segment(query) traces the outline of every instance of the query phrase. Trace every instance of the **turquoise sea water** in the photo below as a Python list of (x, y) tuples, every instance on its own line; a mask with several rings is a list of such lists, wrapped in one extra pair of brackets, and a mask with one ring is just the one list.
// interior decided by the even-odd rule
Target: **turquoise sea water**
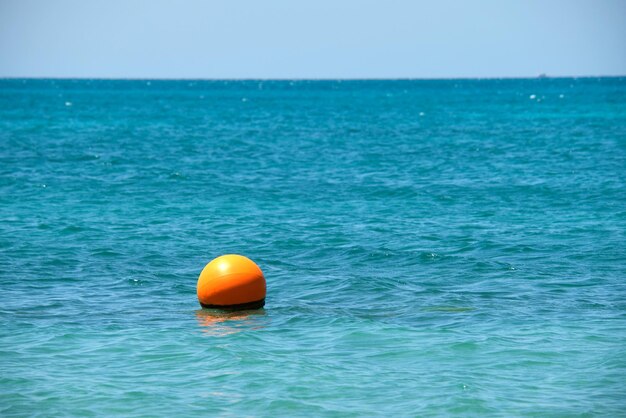
[[(397, 81), (152, 81), (0, 80), (0, 416), (626, 416), (626, 78), (584, 79)], [(268, 295), (265, 310), (226, 315), (199, 309), (194, 289), (199, 272), (212, 258), (225, 253), (241, 253), (255, 260), (267, 275)]]

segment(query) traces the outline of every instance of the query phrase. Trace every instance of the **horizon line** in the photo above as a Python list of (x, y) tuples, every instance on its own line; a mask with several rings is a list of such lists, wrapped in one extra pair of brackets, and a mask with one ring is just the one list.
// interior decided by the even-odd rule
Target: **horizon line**
[(626, 77), (626, 74), (592, 75), (554, 75), (540, 74), (536, 76), (496, 76), (474, 77), (469, 76), (451, 77), (295, 77), (291, 78), (285, 77), (211, 77), (204, 78), (200, 77), (102, 77), (80, 76), (0, 76), (0, 80), (95, 80), (118, 81), (438, 81), (461, 80), (520, 80), (543, 79), (569, 79), (592, 78), (621, 78)]

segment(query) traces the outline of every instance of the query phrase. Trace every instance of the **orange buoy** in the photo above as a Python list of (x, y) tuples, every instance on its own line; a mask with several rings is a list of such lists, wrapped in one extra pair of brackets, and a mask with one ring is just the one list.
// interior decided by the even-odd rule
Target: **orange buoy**
[(230, 310), (258, 309), (264, 306), (266, 293), (266, 281), (260, 268), (252, 260), (240, 255), (231, 254), (221, 256), (213, 260), (205, 266), (200, 275), (197, 284), (197, 296), (202, 308), (210, 308)]

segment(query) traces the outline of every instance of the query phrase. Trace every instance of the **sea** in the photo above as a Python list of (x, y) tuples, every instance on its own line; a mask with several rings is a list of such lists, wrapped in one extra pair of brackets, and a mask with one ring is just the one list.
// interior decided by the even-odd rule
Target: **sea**
[[(404, 80), (148, 80), (1, 79), (0, 88), (0, 417), (108, 416), (331, 417), (483, 417), (626, 417), (626, 77), (588, 78)], [(230, 313), (200, 308), (195, 286), (202, 268), (217, 256), (234, 253), (247, 256), (260, 266), (268, 283), (265, 309)]]

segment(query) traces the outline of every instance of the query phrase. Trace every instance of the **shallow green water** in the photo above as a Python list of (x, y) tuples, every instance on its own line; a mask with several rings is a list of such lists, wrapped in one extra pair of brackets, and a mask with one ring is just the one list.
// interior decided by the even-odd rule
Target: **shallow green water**
[[(587, 79), (307, 82), (0, 80), (0, 363), (0, 416), (197, 416), (619, 416), (626, 411), (626, 78)], [(222, 253), (243, 253), (261, 265), (269, 284), (266, 310), (227, 315), (198, 309), (194, 285), (204, 264)]]

